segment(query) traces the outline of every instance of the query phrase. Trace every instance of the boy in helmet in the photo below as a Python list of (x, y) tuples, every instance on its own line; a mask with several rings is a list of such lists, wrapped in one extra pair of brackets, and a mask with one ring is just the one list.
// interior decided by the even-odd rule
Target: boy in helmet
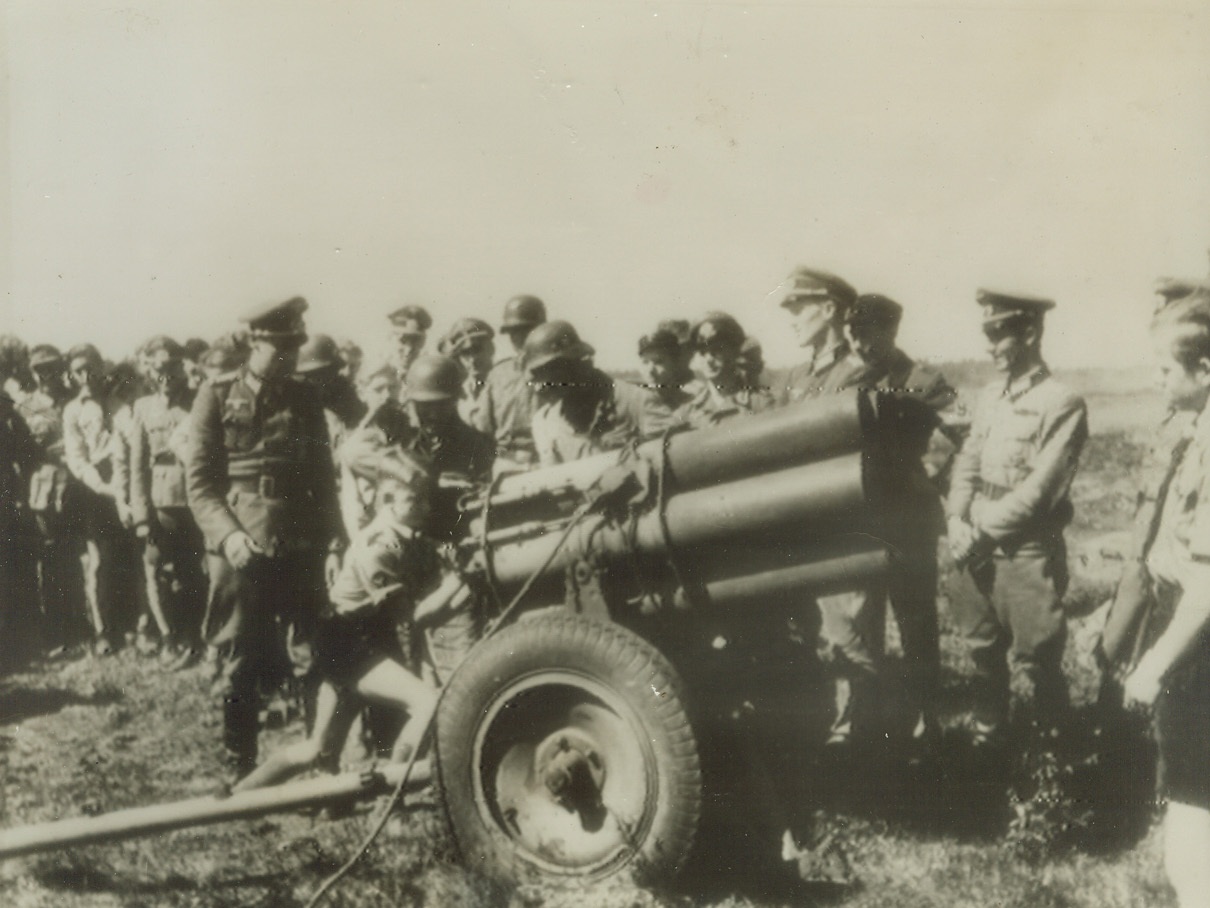
[(624, 382), (616, 381), (592, 364), (594, 349), (582, 341), (571, 323), (555, 320), (534, 329), (524, 345), (523, 360), (535, 390), (538, 407), (534, 415), (532, 431), (540, 462), (544, 466), (573, 461), (604, 451), (623, 447), (638, 436), (638, 428), (634, 416), (640, 405), (638, 389)]
[(752, 385), (744, 372), (741, 357), (746, 334), (734, 317), (714, 310), (693, 326), (690, 335), (690, 344), (697, 358), (704, 386), (695, 398), (684, 409), (683, 420), (691, 426), (707, 425), (729, 415), (761, 412), (774, 406), (772, 394), (761, 387)]

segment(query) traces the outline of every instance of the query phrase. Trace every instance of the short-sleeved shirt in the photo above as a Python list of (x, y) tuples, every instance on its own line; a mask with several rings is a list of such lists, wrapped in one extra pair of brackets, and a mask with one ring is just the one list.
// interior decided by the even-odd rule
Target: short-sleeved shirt
[(1191, 428), (1188, 437), (1178, 442), (1177, 463), (1168, 484), (1161, 507), (1154, 539), (1147, 556), (1148, 569), (1154, 578), (1182, 588), (1189, 567), (1194, 563), (1210, 564), (1210, 418), (1203, 414)]
[(387, 514), (380, 514), (355, 537), (345, 555), (342, 567), (329, 593), (333, 611), (340, 615), (348, 615), (375, 607), (373, 596), (380, 590), (395, 584), (403, 584), (399, 594), (390, 600), (410, 612), (416, 603), (435, 588), (440, 576), (440, 560), (433, 542), (410, 528), (391, 521)]

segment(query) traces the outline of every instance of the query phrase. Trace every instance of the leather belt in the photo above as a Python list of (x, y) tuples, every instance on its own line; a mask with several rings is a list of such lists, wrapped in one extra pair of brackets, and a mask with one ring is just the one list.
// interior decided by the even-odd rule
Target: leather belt
[(232, 491), (254, 494), (267, 499), (287, 499), (303, 497), (309, 492), (308, 486), (294, 477), (282, 477), (265, 474), (257, 476), (230, 477), (230, 487)]

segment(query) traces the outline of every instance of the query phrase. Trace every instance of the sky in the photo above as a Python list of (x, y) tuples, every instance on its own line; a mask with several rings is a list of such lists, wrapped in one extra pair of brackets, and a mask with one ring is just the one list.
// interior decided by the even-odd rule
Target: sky
[(155, 332), (210, 338), (236, 327), (240, 312), (268, 300), (306, 295), (310, 329), (354, 338), (372, 349), (385, 342), (386, 313), (408, 302), (430, 307), (439, 331), (462, 314), (497, 321), (506, 298), (534, 292), (592, 343), (606, 368), (634, 366), (636, 339), (662, 319), (729, 310), (763, 343), (774, 366), (800, 360), (778, 302), (782, 281), (800, 263), (836, 271), (864, 292), (883, 292), (905, 305), (902, 346), (932, 361), (982, 356), (975, 288), (1019, 290), (1058, 300), (1047, 330), (1047, 355), (1054, 366), (1139, 364), (1149, 357), (1145, 331), (1158, 275), (1206, 276), (1210, 262), (1210, 4), (1190, 2), (1019, 3), (603, 2), (382, 2), (6, 0), (3, 21), (3, 180), (0, 184), (0, 331), (63, 346), (90, 339), (115, 358)]

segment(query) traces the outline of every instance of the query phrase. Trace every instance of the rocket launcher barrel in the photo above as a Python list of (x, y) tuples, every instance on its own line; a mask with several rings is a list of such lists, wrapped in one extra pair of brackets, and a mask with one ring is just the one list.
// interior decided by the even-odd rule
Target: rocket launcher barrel
[[(647, 567), (649, 583), (667, 579), (669, 562), (678, 563), (712, 602), (747, 597), (747, 590), (819, 592), (857, 586), (889, 569), (890, 557), (876, 530), (907, 484), (911, 458), (903, 457), (902, 430), (932, 416), (916, 402), (852, 391), (758, 415), (733, 418), (710, 428), (673, 435), (661, 443), (640, 445), (629, 457), (610, 454), (499, 481), (497, 491), (506, 504), (497, 511), (495, 495), (490, 504), (486, 554), (494, 580), (504, 592), (515, 590), (546, 563), (546, 592), (558, 594), (555, 581), (565, 570), (581, 562), (624, 565), (623, 586), (632, 567)], [(590, 495), (594, 479), (620, 467), (632, 469), (648, 493), (624, 515), (593, 514), (580, 521), (556, 553), (570, 508)], [(544, 523), (534, 515), (574, 489), (579, 491), (559, 504)], [(777, 558), (760, 558), (761, 546), (778, 549)], [(533, 508), (524, 509), (526, 493)]]
[[(666, 439), (654, 439), (638, 445), (633, 454), (652, 465), (666, 457), (669, 488), (681, 491), (703, 488), (740, 478), (749, 477), (861, 450), (871, 435), (877, 413), (869, 395), (853, 390), (758, 414), (727, 419), (714, 426), (672, 434)], [(556, 503), (587, 490), (604, 471), (620, 461), (618, 452), (610, 452), (566, 464), (503, 477), (491, 494), (492, 527), (534, 517), (552, 519), (560, 513)], [(468, 511), (482, 510), (482, 498), (469, 502)], [(519, 507), (525, 516), (514, 516)], [(660, 452), (666, 442), (666, 455)]]

